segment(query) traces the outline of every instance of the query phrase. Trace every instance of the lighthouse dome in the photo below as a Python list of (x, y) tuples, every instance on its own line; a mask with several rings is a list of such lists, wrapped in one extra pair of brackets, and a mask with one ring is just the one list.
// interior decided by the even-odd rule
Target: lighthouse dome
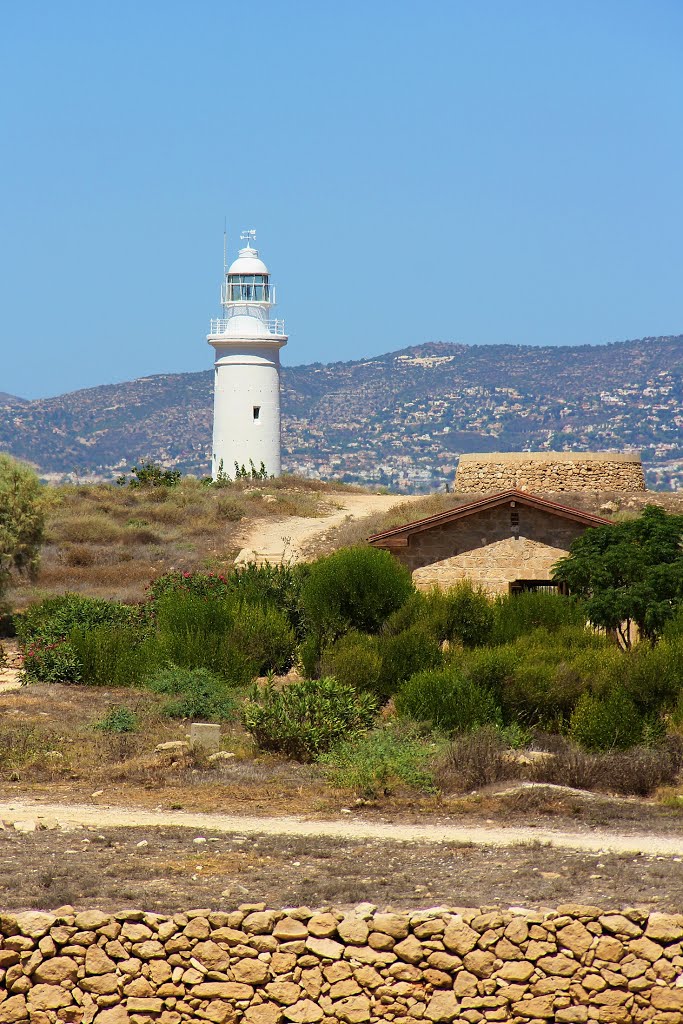
[(263, 275), (267, 275), (268, 271), (267, 267), (259, 257), (258, 250), (247, 247), (240, 250), (237, 258), (230, 266), (228, 270), (228, 274), (251, 275), (256, 274)]

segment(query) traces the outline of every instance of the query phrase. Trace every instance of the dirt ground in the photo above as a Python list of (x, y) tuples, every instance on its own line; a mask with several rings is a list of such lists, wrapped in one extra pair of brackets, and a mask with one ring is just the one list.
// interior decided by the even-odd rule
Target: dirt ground
[(264, 901), (274, 907), (334, 904), (343, 908), (365, 900), (383, 907), (517, 905), (540, 907), (570, 901), (609, 907), (636, 905), (678, 912), (683, 911), (683, 864), (680, 859), (584, 854), (553, 850), (535, 845), (505, 849), (449, 844), (439, 845), (200, 833), (185, 829), (80, 829), (22, 834), (8, 828), (0, 832), (0, 907), (51, 909), (63, 904), (112, 910), (133, 906), (160, 912), (173, 912), (190, 907), (231, 908), (243, 902)]

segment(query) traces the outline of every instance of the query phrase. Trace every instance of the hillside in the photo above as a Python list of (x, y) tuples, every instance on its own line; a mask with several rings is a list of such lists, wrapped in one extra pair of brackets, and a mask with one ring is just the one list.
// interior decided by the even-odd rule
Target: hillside
[[(683, 335), (580, 347), (470, 346), (441, 342), (417, 346), (365, 360), (284, 368), (283, 374), (284, 464), (287, 470), (308, 475), (426, 489), (451, 481), (459, 453), (485, 450), (640, 449), (644, 454), (650, 487), (683, 486), (683, 383)], [(0, 448), (37, 463), (42, 473), (54, 479), (73, 474), (109, 478), (143, 456), (198, 474), (207, 472), (211, 424), (211, 370), (199, 373), (159, 375), (29, 402), (1, 396)]]

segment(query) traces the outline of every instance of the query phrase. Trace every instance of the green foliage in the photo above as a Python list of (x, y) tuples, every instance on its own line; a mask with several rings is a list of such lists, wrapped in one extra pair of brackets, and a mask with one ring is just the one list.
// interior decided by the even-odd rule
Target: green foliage
[(436, 745), (416, 737), (408, 732), (384, 727), (343, 741), (318, 758), (327, 778), (334, 787), (353, 790), (362, 796), (371, 798), (381, 794), (387, 794), (401, 783), (413, 789), (430, 793), (437, 791), (430, 763), (435, 755)]
[(44, 512), (41, 493), (41, 486), (37, 476), (31, 468), (4, 453), (0, 453), (0, 596), (5, 588), (12, 570), (33, 575), (37, 569), (40, 549), (44, 538)]
[(416, 673), (433, 668), (442, 663), (442, 656), (439, 644), (427, 625), (417, 623), (411, 627), (395, 635), (381, 636), (379, 645), (382, 667), (377, 689), (377, 693), (384, 697), (392, 696), (401, 684)]
[(367, 633), (376, 633), (388, 617), (406, 601), (413, 592), (411, 574), (389, 552), (369, 547), (354, 547), (340, 550), (313, 563), (301, 590), (301, 603), (309, 630), (319, 636), (332, 639), (352, 629)]
[(502, 701), (505, 688), (513, 677), (522, 656), (522, 652), (511, 646), (503, 647), (485, 647), (464, 651), (456, 651), (449, 657), (449, 661), (458, 665), (464, 675), (479, 686), (493, 694), (498, 702)]
[(256, 666), (256, 674), (262, 675), (271, 672), (280, 674), (285, 672), (291, 667), (296, 647), (296, 636), (285, 615), (273, 607), (243, 604), (236, 609), (230, 634), (230, 641), (237, 651), (248, 652), (248, 661)]
[(372, 724), (377, 708), (376, 700), (369, 694), (361, 694), (354, 688), (331, 678), (291, 683), (279, 691), (270, 682), (261, 688), (255, 687), (242, 712), (244, 725), (261, 749), (279, 752), (297, 760), (311, 761), (341, 740), (366, 729)]
[(102, 719), (94, 725), (95, 729), (108, 733), (120, 734), (133, 732), (138, 729), (138, 718), (135, 712), (126, 706), (122, 705), (114, 705)]
[(522, 636), (514, 643), (498, 649), (501, 666), (508, 657), (508, 669), (513, 669), (504, 678), (498, 694), (506, 723), (518, 722), (526, 727), (537, 725), (550, 730), (562, 729), (566, 724), (579, 697), (593, 686), (600, 690), (609, 688), (619, 681), (624, 670), (624, 655), (606, 638), (582, 627), (563, 626), (552, 632), (544, 628)]
[(616, 687), (603, 697), (597, 697), (587, 692), (581, 695), (571, 716), (569, 732), (572, 739), (588, 750), (602, 750), (623, 749), (637, 745), (643, 737), (643, 719), (629, 695), (622, 688)]
[(159, 661), (189, 669), (204, 668), (234, 684), (246, 683), (258, 673), (258, 662), (255, 654), (240, 647), (233, 639), (233, 628), (238, 612), (234, 601), (226, 598), (213, 600), (190, 593), (177, 592), (167, 594), (156, 603), (157, 637), (160, 653)]
[(184, 668), (173, 665), (159, 670), (146, 680), (146, 687), (157, 693), (171, 695), (175, 698), (167, 702), (162, 709), (163, 714), (171, 718), (198, 719), (218, 722), (235, 720), (237, 712), (237, 702), (224, 679), (204, 668)]
[(154, 656), (156, 644), (149, 641), (145, 642), (140, 630), (128, 625), (104, 625), (85, 630), (82, 626), (74, 628), (69, 635), (69, 645), (74, 652), (79, 666), (79, 681), (87, 685), (120, 687), (133, 686), (139, 683), (145, 675)]
[(587, 615), (594, 624), (619, 632), (626, 647), (631, 643), (629, 630), (623, 626), (633, 620), (643, 638), (654, 640), (660, 636), (668, 620), (675, 615), (683, 599), (683, 516), (669, 514), (657, 506), (647, 506), (638, 518), (588, 530), (572, 543), (569, 554), (554, 567), (554, 579), (567, 583), (573, 593), (584, 598)]
[(538, 592), (527, 592), (522, 594), (498, 596), (494, 601), (493, 607), (494, 619), (490, 643), (496, 645), (512, 643), (519, 638), (540, 628), (552, 633), (564, 627), (581, 627), (586, 623), (587, 615), (581, 603), (565, 596)]
[(657, 712), (670, 710), (676, 705), (683, 686), (683, 636), (668, 635), (654, 646), (645, 643), (639, 644), (627, 655), (622, 656), (623, 676), (623, 685), (641, 713), (647, 717)]
[(76, 594), (67, 594), (45, 600), (28, 608), (22, 615), (16, 618), (16, 629), (22, 648), (24, 659), (24, 674), (29, 681), (75, 683), (81, 681), (82, 671), (81, 662), (70, 640), (72, 632), (76, 629), (87, 632), (98, 627), (126, 626), (141, 618), (140, 613), (120, 603), (86, 597)]
[(117, 484), (134, 488), (164, 487), (169, 488), (177, 486), (181, 478), (181, 472), (176, 469), (165, 469), (161, 466), (151, 461), (143, 461), (140, 465), (132, 467), (130, 480), (124, 474), (117, 479)]
[(376, 692), (382, 671), (382, 658), (377, 637), (352, 631), (339, 639), (322, 654), (321, 671), (323, 675), (332, 676), (345, 685), (353, 686), (360, 690)]
[(439, 642), (447, 641), (470, 647), (485, 644), (490, 637), (494, 621), (494, 614), (492, 602), (483, 590), (475, 587), (468, 581), (463, 581), (450, 589), (443, 591), (436, 587), (426, 592), (416, 592), (387, 620), (386, 629), (387, 633), (397, 633), (418, 624), (430, 630)]
[(397, 711), (401, 717), (429, 723), (432, 727), (449, 732), (468, 732), (479, 726), (491, 723), (498, 724), (501, 720), (501, 712), (492, 694), (463, 675), (455, 665), (444, 668), (421, 672), (413, 676), (402, 685), (395, 699)]

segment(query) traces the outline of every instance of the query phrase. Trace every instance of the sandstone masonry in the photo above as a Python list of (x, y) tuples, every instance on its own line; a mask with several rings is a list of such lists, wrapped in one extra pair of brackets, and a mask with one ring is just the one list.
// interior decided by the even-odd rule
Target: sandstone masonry
[(513, 453), (465, 454), (460, 456), (455, 483), (456, 491), (466, 493), (481, 493), (506, 490), (511, 488), (538, 493), (556, 493), (564, 491), (608, 491), (629, 492), (645, 490), (644, 476), (639, 453), (537, 452)]
[(653, 1021), (659, 1024), (683, 1023), (683, 916), (633, 910), (616, 911), (570, 903), (548, 911), (437, 908), (407, 913), (381, 913), (367, 903), (348, 911), (296, 908), (277, 911), (252, 903), (230, 912), (195, 909), (169, 917), (132, 909), (112, 915), (63, 907), (54, 912), (0, 913), (0, 1024), (181, 1024), (185, 1021), (258, 1024), (366, 1024), (468, 1021), (512, 1021), (522, 1024)]

